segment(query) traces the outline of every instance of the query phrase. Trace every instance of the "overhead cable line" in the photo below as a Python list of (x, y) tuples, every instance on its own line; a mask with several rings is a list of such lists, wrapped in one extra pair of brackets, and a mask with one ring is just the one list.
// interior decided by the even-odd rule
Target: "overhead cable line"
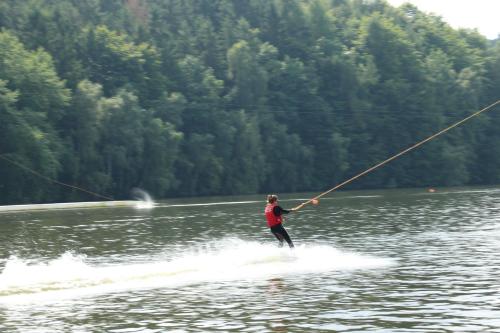
[(114, 200), (113, 198), (93, 192), (80, 187), (61, 182), (61, 181), (56, 180), (46, 176), (22, 164), (4, 156), (5, 155), (0, 155), (0, 158), (16, 166), (37, 176), (50, 182), (84, 192), (96, 197), (107, 200)]
[(338, 189), (359, 178), (403, 155), (413, 150), (427, 142), (432, 140), (437, 137), (473, 118), (490, 109), (499, 104), (500, 104), (500, 100), (497, 101), (482, 109), (455, 123), (434, 134), (419, 142), (402, 151), (383, 161), (352, 177), (330, 189), (302, 203), (294, 208), (294, 210), (298, 210), (310, 203), (317, 203), (317, 200), (333, 191)]

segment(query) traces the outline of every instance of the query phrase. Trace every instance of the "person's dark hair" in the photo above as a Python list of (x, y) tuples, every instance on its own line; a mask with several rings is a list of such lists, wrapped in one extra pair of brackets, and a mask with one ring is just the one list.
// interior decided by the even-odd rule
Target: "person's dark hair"
[(278, 200), (278, 196), (273, 194), (269, 194), (268, 196), (267, 194), (267, 199), (268, 203), (273, 203), (277, 201)]

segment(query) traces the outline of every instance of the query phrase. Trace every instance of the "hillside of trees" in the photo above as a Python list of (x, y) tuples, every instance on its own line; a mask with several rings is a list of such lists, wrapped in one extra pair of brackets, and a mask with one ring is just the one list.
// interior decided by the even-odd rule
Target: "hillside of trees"
[[(0, 1), (0, 157), (0, 204), (12, 203), (99, 200), (92, 195), (47, 181), (53, 179), (118, 199), (129, 198), (131, 189), (138, 186), (158, 198), (180, 196), (223, 195), (274, 192), (317, 191), (327, 189), (499, 99), (500, 95), (500, 40), (490, 41), (474, 30), (454, 30), (439, 17), (423, 13), (410, 4), (395, 8), (380, 0), (4, 0)], [(348, 188), (382, 188), (500, 184), (500, 108), (498, 107), (353, 183)]]

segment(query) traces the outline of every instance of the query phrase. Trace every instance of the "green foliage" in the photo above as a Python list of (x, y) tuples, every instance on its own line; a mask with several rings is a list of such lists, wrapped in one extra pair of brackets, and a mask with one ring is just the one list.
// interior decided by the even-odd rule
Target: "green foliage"
[[(69, 92), (58, 77), (54, 70), (51, 56), (40, 49), (31, 52), (25, 49), (18, 39), (8, 32), (0, 32), (0, 121), (1, 125), (0, 138), (0, 153), (6, 155), (9, 159), (27, 166), (48, 177), (56, 177), (61, 168), (58, 158), (62, 150), (61, 141), (58, 136), (55, 128), (70, 97)], [(45, 181), (3, 160), (0, 163), (3, 192), (2, 197), (5, 202), (21, 202), (29, 198), (33, 200), (44, 200), (49, 197), (56, 195), (57, 191), (53, 186), (47, 186)]]
[(160, 59), (156, 48), (146, 43), (138, 43), (128, 42), (129, 36), (110, 30), (105, 26), (100, 25), (95, 28), (86, 30), (81, 48), (86, 56), (85, 59), (86, 71), (90, 80), (94, 82), (98, 82), (103, 85), (105, 95), (109, 96), (115, 93), (121, 88), (128, 86), (132, 87), (145, 102), (151, 100), (157, 99), (161, 93), (165, 84), (164, 79), (159, 71), (160, 67)]
[[(500, 98), (500, 41), (489, 41), (475, 31), (453, 29), (437, 16), (426, 14), (409, 4), (394, 9), (384, 1), (344, 0), (147, 0), (59, 0), (0, 0), (0, 154), (24, 168), (0, 158), (0, 203), (43, 202), (59, 200), (95, 200), (91, 195), (56, 185), (47, 178), (118, 198), (129, 198), (131, 188), (141, 187), (156, 197), (320, 190), (330, 187), (370, 167)], [(351, 184), (354, 188), (493, 184), (500, 183), (500, 156), (498, 148), (500, 118), (494, 110)]]

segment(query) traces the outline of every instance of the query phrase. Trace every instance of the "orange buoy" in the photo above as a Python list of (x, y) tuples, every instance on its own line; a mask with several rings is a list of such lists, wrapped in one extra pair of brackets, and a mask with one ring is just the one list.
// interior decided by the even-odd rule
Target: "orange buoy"
[(318, 205), (319, 204), (319, 200), (315, 199), (312, 199), (311, 202), (313, 205)]

